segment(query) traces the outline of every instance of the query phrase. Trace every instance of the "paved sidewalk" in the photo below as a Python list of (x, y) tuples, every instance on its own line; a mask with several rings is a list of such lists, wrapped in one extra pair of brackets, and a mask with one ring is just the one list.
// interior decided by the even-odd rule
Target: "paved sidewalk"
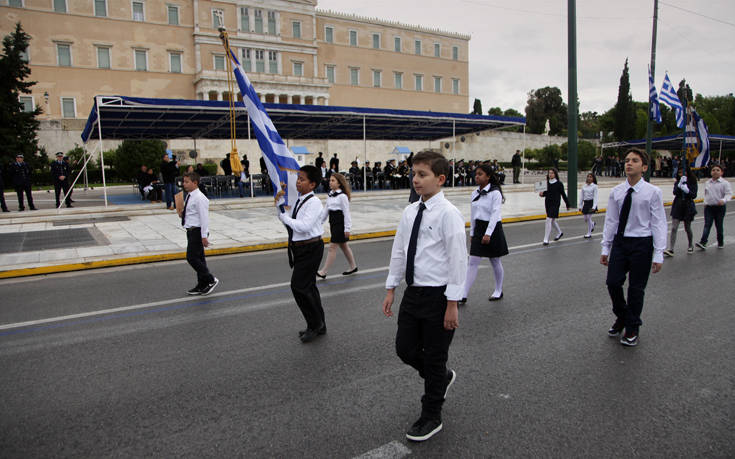
[[(0, 278), (185, 258), (186, 238), (177, 213), (152, 204), (136, 204), (104, 208), (94, 207), (55, 210), (49, 209), (32, 212), (3, 214), (0, 220), (0, 246)], [(272, 198), (214, 199), (210, 206), (210, 246), (207, 255), (234, 253), (285, 247), (287, 231), (277, 218)], [(351, 207), (354, 239), (392, 235), (408, 199), (408, 190), (359, 193), (353, 196)], [(543, 200), (533, 190), (533, 185), (506, 185), (504, 189), (506, 200), (502, 210), (504, 221), (543, 218), (544, 210)], [(468, 222), (470, 214), (469, 196), (473, 187), (445, 189), (445, 195), (460, 210)], [(620, 179), (600, 180), (599, 207), (604, 209), (611, 189)], [(653, 183), (663, 188), (665, 201), (670, 200), (671, 179), (654, 179)], [(329, 237), (329, 225), (326, 221), (324, 237)], [(318, 198), (324, 200), (326, 196), (319, 193)]]

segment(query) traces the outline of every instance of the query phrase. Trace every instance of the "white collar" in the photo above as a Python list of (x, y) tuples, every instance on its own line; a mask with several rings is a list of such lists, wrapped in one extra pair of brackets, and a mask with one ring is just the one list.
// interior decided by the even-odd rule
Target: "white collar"
[(549, 182), (551, 184), (553, 184), (557, 182), (558, 181), (555, 177), (555, 179), (550, 179)]

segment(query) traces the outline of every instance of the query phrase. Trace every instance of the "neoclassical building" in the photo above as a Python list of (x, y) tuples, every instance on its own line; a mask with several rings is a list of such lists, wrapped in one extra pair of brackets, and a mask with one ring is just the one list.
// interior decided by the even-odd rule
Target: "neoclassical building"
[(455, 112), (466, 113), (469, 109), (468, 66), (468, 35), (317, 9), (317, 0), (0, 0), (0, 29), (6, 36), (18, 21), (32, 38), (27, 57), (32, 71), (33, 93), (20, 99), (29, 110), (41, 105), (44, 119), (71, 123), (88, 117), (94, 95), (124, 95), (142, 97), (224, 100), (228, 97), (225, 53), (219, 37), (218, 27), (226, 27), (232, 45), (263, 102), (358, 106)]

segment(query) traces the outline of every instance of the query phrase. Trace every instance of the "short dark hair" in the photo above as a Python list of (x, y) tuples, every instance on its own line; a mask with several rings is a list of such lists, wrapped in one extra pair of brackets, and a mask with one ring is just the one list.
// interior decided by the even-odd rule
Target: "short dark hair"
[(587, 176), (591, 176), (594, 184), (598, 184), (596, 176), (594, 173), (591, 172), (587, 174)]
[(634, 149), (630, 149), (625, 153), (624, 158), (627, 157), (628, 154), (633, 153), (639, 156), (643, 165), (644, 165), (648, 166), (650, 160), (648, 154), (644, 151), (638, 149), (632, 148)]
[(449, 177), (450, 171), (449, 163), (445, 157), (440, 153), (430, 150), (422, 150), (414, 156), (412, 162), (414, 166), (417, 164), (425, 164), (429, 166), (432, 171), (437, 177), (443, 175), (447, 178)]
[(300, 168), (300, 172), (301, 171), (305, 172), (308, 180), (316, 185), (320, 184), (321, 178), (321, 171), (313, 165), (305, 165)]
[(724, 169), (723, 165), (718, 162), (712, 162), (709, 167), (710, 171), (710, 173), (712, 169), (716, 167), (718, 168), (722, 171), (724, 171)]
[(200, 181), (200, 177), (198, 173), (196, 172), (188, 172), (184, 174), (183, 177), (187, 177), (189, 178), (191, 182), (199, 183)]

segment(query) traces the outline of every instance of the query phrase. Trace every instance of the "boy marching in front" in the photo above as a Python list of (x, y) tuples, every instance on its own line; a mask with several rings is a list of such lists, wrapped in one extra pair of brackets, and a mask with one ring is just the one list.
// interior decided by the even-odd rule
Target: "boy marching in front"
[(184, 174), (183, 181), (183, 188), (188, 194), (180, 214), (182, 225), (186, 230), (187, 236), (187, 261), (197, 274), (197, 285), (188, 291), (188, 295), (209, 295), (220, 281), (209, 272), (205, 259), (204, 248), (209, 245), (208, 237), (209, 233), (208, 229), (209, 223), (208, 211), (209, 201), (201, 192), (198, 187), (200, 177), (195, 171)]
[(702, 236), (700, 241), (696, 243), (697, 247), (703, 250), (707, 248), (708, 237), (713, 223), (714, 222), (716, 228), (718, 248), (724, 248), (724, 228), (723, 223), (726, 210), (726, 202), (732, 198), (732, 189), (730, 183), (722, 178), (722, 166), (718, 164), (713, 164), (710, 169), (711, 176), (711, 180), (706, 181), (705, 185), (704, 208), (704, 215), (705, 221)]
[(396, 339), (396, 351), (401, 360), (416, 369), (424, 380), (421, 415), (405, 435), (410, 441), (425, 441), (442, 429), (441, 409), (449, 388), (456, 378), (456, 371), (447, 369), (448, 350), (458, 323), (457, 301), (461, 299), (467, 270), (467, 252), (464, 220), (459, 211), (445, 198), (441, 188), (450, 172), (448, 162), (441, 154), (430, 151), (422, 151), (413, 158), (413, 186), (422, 198), (404, 209), (393, 243), (388, 276), (386, 282), (387, 293), (382, 305), (384, 314), (391, 318), (395, 289), (405, 276), (407, 287), (401, 302)]
[[(650, 271), (656, 273), (660, 271), (663, 261), (663, 252), (666, 247), (667, 224), (661, 189), (641, 179), (642, 175), (648, 168), (649, 160), (646, 153), (631, 149), (625, 156), (625, 169), (627, 180), (614, 188), (609, 197), (603, 232), (602, 251), (600, 263), (608, 267), (606, 282), (611, 299), (616, 320), (608, 332), (609, 337), (616, 337), (626, 330), (620, 341), (624, 346), (636, 346), (638, 342), (639, 328), (642, 323), (640, 317), (643, 306), (644, 294)], [(623, 290), (623, 285), (629, 273), (629, 281), (627, 302)]]

